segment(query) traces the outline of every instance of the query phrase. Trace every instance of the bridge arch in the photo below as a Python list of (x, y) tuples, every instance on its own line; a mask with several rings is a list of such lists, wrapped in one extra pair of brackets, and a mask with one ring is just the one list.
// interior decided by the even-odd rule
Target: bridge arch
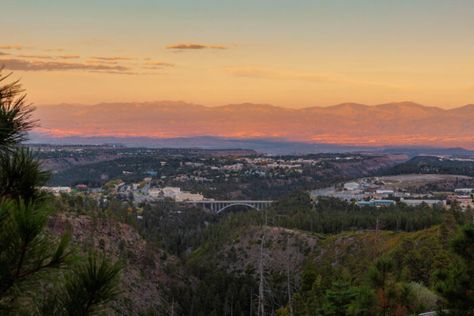
[(225, 205), (225, 206), (219, 209), (216, 213), (217, 214), (219, 214), (225, 210), (231, 207), (236, 206), (243, 206), (247, 207), (251, 209), (255, 209), (258, 210), (260, 209), (256, 206), (251, 204), (243, 203), (233, 203), (231, 204)]
[(200, 201), (183, 201), (180, 203), (190, 204), (196, 206), (200, 206), (211, 211), (216, 214), (218, 214), (233, 206), (243, 206), (252, 209), (260, 210), (269, 206), (274, 202), (271, 200), (204, 200)]

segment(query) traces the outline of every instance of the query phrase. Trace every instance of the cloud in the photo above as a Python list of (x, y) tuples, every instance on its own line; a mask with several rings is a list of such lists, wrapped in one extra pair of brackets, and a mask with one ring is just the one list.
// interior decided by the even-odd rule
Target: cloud
[(111, 66), (107, 65), (95, 64), (96, 65), (81, 63), (51, 62), (37, 61), (32, 61), (17, 59), (0, 59), (0, 65), (4, 65), (5, 69), (13, 70), (26, 71), (64, 71), (73, 70), (96, 71), (111, 71), (121, 73), (129, 72), (129, 68), (123, 66), (117, 65)]
[(154, 69), (166, 67), (172, 67), (176, 66), (174, 64), (160, 61), (150, 61), (145, 63), (145, 65), (149, 67), (145, 67), (149, 69)]
[(142, 73), (131, 71), (126, 71), (108, 70), (90, 70), (89, 72), (93, 73), (106, 74), (126, 75), (140, 75), (144, 73)]
[(167, 49), (178, 50), (194, 50), (213, 49), (220, 50), (227, 49), (228, 47), (221, 45), (212, 45), (200, 44), (192, 43), (184, 44), (186, 43), (182, 43), (178, 44), (170, 45), (166, 47)]
[(0, 52), (0, 56), (3, 56), (10, 55), (10, 54), (2, 52)]
[(22, 45), (0, 45), (0, 49), (9, 50), (20, 50), (24, 48)]
[(89, 57), (94, 60), (105, 61), (126, 61), (131, 60), (133, 59), (129, 57), (114, 56), (110, 57)]
[(78, 55), (60, 55), (62, 56), (58, 56), (58, 58), (65, 59), (78, 59), (81, 57)]
[(51, 56), (39, 55), (17, 55), (17, 57), (25, 58), (40, 59), (52, 59), (55, 58)]
[(114, 65), (118, 64), (118, 61), (101, 60), (91, 59), (87, 59), (87, 61), (86, 62), (90, 64), (101, 64), (110, 65)]

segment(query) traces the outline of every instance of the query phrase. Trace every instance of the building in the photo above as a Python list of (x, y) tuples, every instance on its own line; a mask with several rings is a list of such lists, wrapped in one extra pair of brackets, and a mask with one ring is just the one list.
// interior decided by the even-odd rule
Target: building
[(367, 206), (378, 207), (386, 207), (391, 206), (396, 204), (396, 202), (392, 200), (371, 200), (369, 201), (358, 201), (356, 204), (361, 207)]
[(463, 210), (465, 210), (468, 208), (474, 208), (474, 203), (473, 198), (469, 195), (452, 195), (447, 198), (451, 205), (454, 202), (458, 203), (459, 207)]
[(394, 194), (394, 190), (381, 189), (377, 189), (376, 192), (376, 194), (380, 195), (384, 195), (389, 196), (387, 195), (392, 195)]
[(204, 196), (201, 194), (192, 193), (183, 191), (178, 187), (166, 187), (162, 188), (150, 188), (148, 191), (148, 196), (154, 199), (165, 198), (171, 198), (177, 202), (192, 201), (200, 201), (204, 200)]
[(174, 197), (176, 198), (174, 198), (176, 202), (193, 201), (202, 201), (204, 200), (204, 196), (201, 194), (197, 194), (186, 192), (180, 192), (179, 194)]
[(464, 210), (470, 207), (471, 208), (473, 208), (474, 207), (474, 203), (472, 198), (469, 196), (458, 196), (457, 195), (456, 200), (459, 204), (460, 208)]
[(88, 187), (86, 184), (78, 184), (74, 187), (78, 190), (81, 191), (87, 191)]
[(222, 167), (223, 170), (230, 171), (239, 171), (243, 169), (243, 164), (241, 163), (235, 163), (237, 164), (230, 165), (226, 165)]
[(62, 193), (71, 193), (72, 190), (71, 187), (64, 187), (58, 186), (60, 187), (41, 187), (42, 192), (43, 191), (52, 193), (54, 195), (58, 196)]
[(164, 198), (165, 197), (172, 198), (174, 199), (176, 195), (180, 194), (181, 193), (181, 189), (178, 187), (164, 187), (164, 188), (160, 190), (162, 190)]
[(459, 189), (455, 189), (455, 193), (461, 195), (469, 195), (473, 193), (474, 193), (474, 189), (472, 188), (457, 188)]
[(360, 184), (356, 182), (348, 182), (344, 184), (344, 189), (349, 191), (353, 191), (361, 189), (360, 188)]
[(151, 198), (155, 198), (155, 199), (163, 196), (162, 190), (159, 188), (151, 188), (148, 190), (148, 194)]

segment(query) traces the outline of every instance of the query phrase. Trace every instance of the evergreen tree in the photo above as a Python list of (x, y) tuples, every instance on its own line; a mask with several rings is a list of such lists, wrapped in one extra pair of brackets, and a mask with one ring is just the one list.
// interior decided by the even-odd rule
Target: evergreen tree
[(437, 288), (439, 292), (445, 299), (443, 306), (448, 310), (449, 315), (466, 315), (464, 316), (474, 315), (474, 224), (469, 224), (462, 228), (452, 243), (453, 250), (459, 257), (459, 261), (455, 264), (445, 271), (441, 271), (436, 274), (438, 279)]
[[(89, 315), (99, 310), (107, 302), (115, 296), (119, 267), (104, 260), (97, 262), (95, 257), (89, 257), (89, 266), (78, 265), (74, 266), (72, 252), (69, 246), (69, 234), (64, 234), (58, 241), (49, 235), (45, 228), (50, 213), (50, 203), (38, 189), (48, 180), (48, 173), (41, 170), (40, 163), (29, 149), (23, 147), (22, 142), (27, 139), (27, 132), (38, 124), (31, 116), (33, 108), (26, 103), (26, 95), (18, 81), (5, 83), (10, 75), (2, 76), (0, 72), (0, 314)], [(72, 272), (66, 272), (66, 296), (70, 300), (41, 299), (40, 294), (46, 291), (54, 291), (54, 287), (62, 280), (64, 274), (61, 268), (72, 268)], [(38, 299), (41, 303), (40, 309), (36, 307)]]

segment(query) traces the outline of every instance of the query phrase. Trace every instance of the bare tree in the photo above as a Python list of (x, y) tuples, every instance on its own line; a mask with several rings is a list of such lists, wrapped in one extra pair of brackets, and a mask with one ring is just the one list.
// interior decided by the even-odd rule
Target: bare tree
[(265, 314), (265, 298), (264, 291), (265, 293), (264, 282), (265, 284), (264, 275), (264, 250), (265, 236), (265, 232), (267, 225), (267, 215), (265, 211), (265, 222), (262, 228), (262, 236), (260, 245), (259, 266), (259, 286), (258, 305), (258, 309), (257, 314), (260, 316), (264, 316)]

